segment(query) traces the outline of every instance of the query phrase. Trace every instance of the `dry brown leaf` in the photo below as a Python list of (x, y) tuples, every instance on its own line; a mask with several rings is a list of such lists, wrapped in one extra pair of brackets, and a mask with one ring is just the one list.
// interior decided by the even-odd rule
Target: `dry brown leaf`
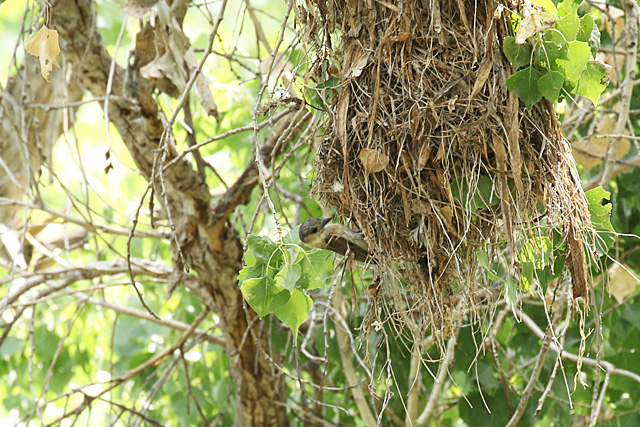
[(511, 167), (516, 188), (520, 196), (527, 194), (524, 190), (521, 174), (522, 170), (522, 158), (520, 150), (519, 139), (520, 134), (519, 127), (519, 102), (518, 98), (514, 93), (510, 93), (507, 103), (507, 112), (508, 116), (511, 121), (508, 132), (507, 147)]
[[(624, 17), (624, 12), (622, 9), (612, 6), (605, 0), (594, 0), (593, 3), (594, 6), (606, 11), (607, 13), (601, 14), (601, 22), (600, 29), (605, 28), (610, 35), (614, 37), (614, 27), (615, 29), (615, 37), (618, 38), (625, 26)], [(613, 23), (615, 20), (615, 28)]]
[[(273, 58), (270, 56), (263, 60), (261, 60), (259, 65), (261, 74), (265, 76), (269, 75), (268, 85), (269, 89), (278, 86), (278, 79), (282, 79), (282, 84), (290, 90), (292, 95), (297, 96), (295, 85), (289, 85), (294, 76), (294, 67), (288, 60), (288, 56), (283, 53), (279, 53)], [(269, 74), (269, 69), (272, 72)]]
[(29, 53), (39, 58), (41, 69), (41, 73), (44, 79), (49, 83), (49, 75), (52, 70), (52, 66), (54, 65), (59, 68), (56, 58), (60, 51), (58, 40), (58, 34), (56, 30), (51, 30), (44, 26), (39, 30), (30, 36), (24, 43), (25, 50)]
[(585, 308), (588, 309), (589, 305), (588, 293), (589, 285), (586, 262), (586, 257), (582, 240), (573, 221), (569, 220), (565, 227), (564, 233), (567, 244), (569, 248), (569, 252), (566, 258), (566, 264), (570, 272), (574, 299), (583, 298)]
[(365, 170), (365, 174), (369, 175), (373, 173), (379, 172), (385, 169), (389, 162), (389, 157), (382, 153), (377, 150), (373, 149), (363, 148), (359, 155), (360, 160), (363, 164)]
[(483, 87), (486, 81), (489, 76), (493, 66), (493, 62), (491, 57), (487, 55), (487, 57), (483, 62), (480, 67), (478, 71), (477, 78), (474, 84), (471, 95), (470, 99), (473, 99), (480, 91)]
[(547, 12), (540, 13), (533, 13), (521, 21), (515, 36), (515, 44), (524, 44), (527, 38), (544, 31), (551, 27), (555, 23), (556, 19), (554, 14)]
[(453, 222), (453, 212), (451, 206), (447, 206), (440, 207), (439, 211), (442, 216), (447, 222), (449, 226), (452, 226)]
[(622, 303), (625, 297), (634, 293), (638, 284), (638, 280), (630, 271), (629, 267), (615, 263), (609, 270), (610, 281), (609, 286), (610, 292), (614, 297), (618, 303)]
[(411, 206), (411, 211), (419, 215), (425, 215), (429, 214), (433, 211), (429, 202), (424, 200), (414, 200)]
[(367, 65), (369, 61), (369, 55), (365, 54), (366, 55), (361, 56), (352, 66), (350, 70), (346, 73), (346, 77), (348, 78), (353, 77), (359, 77), (362, 73), (364, 69)]
[(418, 167), (420, 172), (425, 167), (430, 156), (430, 154), (432, 150), (432, 144), (428, 143), (430, 142), (428, 138), (424, 138), (423, 141), (419, 154), (418, 161)]
[(350, 102), (350, 92), (346, 92), (345, 95), (340, 98), (336, 111), (336, 131), (338, 139), (344, 144), (346, 142), (347, 126), (347, 120), (348, 110)]
[(140, 68), (140, 73), (145, 79), (154, 81), (159, 90), (166, 93), (171, 96), (176, 97), (180, 95), (186, 86), (188, 77), (185, 71), (180, 65), (172, 51), (168, 51), (163, 55), (155, 59), (148, 64)]
[(444, 156), (444, 148), (445, 144), (441, 143), (440, 144), (436, 153), (435, 160), (435, 161), (439, 161), (438, 162), (442, 160)]
[[(207, 78), (203, 73), (199, 73), (196, 79), (195, 85), (202, 105), (209, 116), (220, 118), (220, 114), (217, 105), (214, 100), (209, 86), (209, 82)], [(185, 53), (184, 56), (187, 66), (192, 70), (196, 69), (198, 62), (195, 53), (190, 46)]]

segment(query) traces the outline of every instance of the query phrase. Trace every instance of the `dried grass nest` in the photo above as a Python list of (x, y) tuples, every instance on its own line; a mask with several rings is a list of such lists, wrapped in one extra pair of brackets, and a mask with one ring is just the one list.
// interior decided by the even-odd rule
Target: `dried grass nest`
[[(573, 296), (587, 298), (587, 272), (583, 242), (593, 242), (593, 233), (586, 200), (578, 177), (573, 170), (570, 149), (560, 130), (552, 104), (542, 101), (529, 111), (507, 90), (505, 80), (514, 72), (502, 52), (501, 40), (512, 33), (509, 13), (500, 13), (497, 2), (449, 1), (382, 2), (309, 0), (306, 10), (300, 9), (297, 14), (317, 52), (327, 54), (335, 62), (326, 69), (340, 69), (336, 95), (328, 101), (329, 123), (317, 153), (314, 191), (322, 202), (334, 207), (343, 218), (351, 218), (364, 233), (377, 259), (380, 277), (398, 277), (412, 293), (411, 308), (421, 311), (438, 328), (450, 328), (454, 304), (463, 304), (462, 312), (472, 307), (480, 290), (490, 285), (479, 273), (476, 251), (487, 251), (490, 260), (502, 259), (512, 275), (518, 275), (516, 255), (526, 238), (550, 235), (553, 228), (560, 231), (570, 252), (567, 264), (572, 276)], [(330, 39), (337, 45), (331, 52)], [(390, 283), (383, 279), (383, 289)]]

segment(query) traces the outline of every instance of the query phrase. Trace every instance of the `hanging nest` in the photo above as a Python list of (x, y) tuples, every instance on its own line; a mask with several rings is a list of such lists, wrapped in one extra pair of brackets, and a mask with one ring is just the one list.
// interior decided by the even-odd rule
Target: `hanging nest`
[(376, 258), (383, 289), (389, 282), (388, 277), (401, 278), (402, 289), (411, 293), (410, 309), (418, 310), (438, 328), (450, 329), (453, 306), (469, 309), (490, 282), (479, 278), (477, 251), (486, 253), (490, 262), (502, 259), (506, 275), (518, 278), (517, 252), (527, 240), (551, 236), (554, 229), (561, 234), (568, 249), (567, 264), (572, 275), (573, 295), (587, 300), (587, 273), (584, 243), (594, 241), (586, 199), (579, 180), (573, 169), (570, 148), (563, 137), (551, 104), (542, 100), (530, 111), (507, 89), (505, 81), (514, 71), (502, 52), (501, 40), (513, 33), (509, 13), (495, 2), (453, 1), (378, 2), (309, 0), (308, 9), (297, 12), (316, 51), (324, 55), (318, 62), (326, 65), (323, 80), (338, 76), (334, 97), (327, 100), (329, 117), (325, 135), (317, 153), (314, 191), (323, 202), (334, 207), (343, 218), (351, 218), (364, 233)]

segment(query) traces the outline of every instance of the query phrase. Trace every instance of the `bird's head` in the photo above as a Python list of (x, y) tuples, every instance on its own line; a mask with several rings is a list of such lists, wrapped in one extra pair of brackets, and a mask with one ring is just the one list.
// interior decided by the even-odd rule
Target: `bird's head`
[(302, 242), (306, 242), (309, 237), (321, 231), (331, 220), (331, 218), (310, 218), (305, 221), (301, 224), (299, 231), (299, 237)]

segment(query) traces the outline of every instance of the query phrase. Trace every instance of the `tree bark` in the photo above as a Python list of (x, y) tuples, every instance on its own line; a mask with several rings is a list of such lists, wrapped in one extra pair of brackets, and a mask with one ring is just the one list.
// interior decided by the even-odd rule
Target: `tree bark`
[[(108, 111), (109, 119), (116, 127), (142, 174), (153, 183), (158, 199), (170, 213), (175, 226), (174, 259), (180, 259), (176, 254), (180, 251), (186, 262), (197, 274), (203, 288), (211, 296), (227, 346), (231, 375), (235, 385), (236, 424), (243, 426), (282, 426), (288, 424), (284, 402), (287, 392), (281, 375), (269, 362), (264, 353), (269, 351), (268, 336), (259, 327), (256, 313), (248, 307), (244, 310), (242, 297), (237, 281), (237, 275), (242, 266), (243, 245), (239, 235), (227, 222), (227, 217), (239, 203), (244, 202), (258, 181), (255, 163), (251, 162), (240, 179), (223, 199), (225, 207), (215, 206), (207, 187), (200, 176), (185, 159), (179, 159), (159, 175), (162, 166), (160, 144), (165, 127), (158, 113), (158, 106), (153, 96), (154, 86), (139, 75), (138, 68), (125, 70), (115, 65), (112, 81)], [(85, 89), (97, 97), (105, 96), (112, 60), (95, 26), (96, 14), (93, 2), (88, 0), (61, 0), (53, 2), (52, 25), (60, 34), (60, 45), (65, 61), (73, 65), (76, 78)], [(175, 151), (168, 145), (167, 163), (176, 155)]]

